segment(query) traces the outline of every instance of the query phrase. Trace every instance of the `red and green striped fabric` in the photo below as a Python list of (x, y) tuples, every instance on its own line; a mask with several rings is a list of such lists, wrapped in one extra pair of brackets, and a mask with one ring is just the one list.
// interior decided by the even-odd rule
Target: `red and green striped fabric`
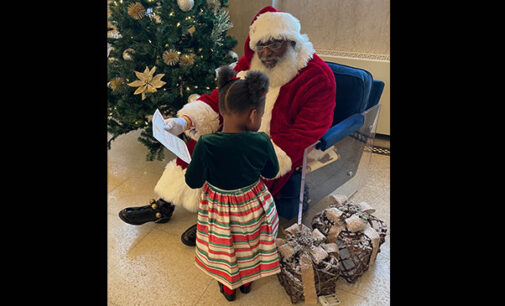
[(249, 186), (234, 190), (223, 190), (209, 184), (204, 184), (198, 212), (196, 242), (196, 251), (195, 262), (197, 266), (210, 276), (232, 289), (260, 278), (280, 273), (279, 258), (275, 242), (278, 229), (279, 221), (273, 198), (261, 180)]

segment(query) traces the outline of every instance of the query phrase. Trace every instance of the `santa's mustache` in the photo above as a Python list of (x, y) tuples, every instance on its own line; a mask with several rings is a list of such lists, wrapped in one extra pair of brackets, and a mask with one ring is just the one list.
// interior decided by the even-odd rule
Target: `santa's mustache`
[(281, 58), (281, 56), (268, 56), (266, 57), (260, 58), (260, 60), (264, 63), (268, 61), (274, 61), (279, 62)]
[(261, 58), (261, 60), (267, 61), (272, 60), (278, 60), (282, 57), (278, 56), (269, 56)]

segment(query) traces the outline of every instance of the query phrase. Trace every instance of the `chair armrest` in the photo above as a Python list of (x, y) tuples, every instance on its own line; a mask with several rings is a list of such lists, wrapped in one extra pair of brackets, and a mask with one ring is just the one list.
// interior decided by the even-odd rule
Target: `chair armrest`
[(385, 85), (384, 82), (378, 80), (374, 80), (372, 86), (368, 103), (366, 109), (368, 109), (378, 104), (379, 101), (383, 91)]
[(349, 135), (360, 128), (364, 122), (364, 116), (359, 113), (352, 115), (335, 125), (330, 128), (326, 133), (320, 140), (320, 142), (316, 145), (316, 149), (324, 151)]

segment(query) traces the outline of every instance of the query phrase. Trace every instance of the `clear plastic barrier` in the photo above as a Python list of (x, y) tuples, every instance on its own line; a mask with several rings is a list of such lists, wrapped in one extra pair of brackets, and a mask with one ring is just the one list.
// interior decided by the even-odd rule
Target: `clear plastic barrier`
[(362, 113), (364, 117), (364, 122), (361, 128), (324, 151), (315, 149), (317, 142), (306, 148), (303, 159), (302, 174), (299, 208), (298, 223), (301, 223), (303, 198), (304, 190), (307, 187), (310, 200), (309, 206), (312, 206), (331, 193), (337, 192), (350, 197), (362, 187), (366, 184), (368, 177), (368, 169), (371, 159), (380, 107), (379, 104)]

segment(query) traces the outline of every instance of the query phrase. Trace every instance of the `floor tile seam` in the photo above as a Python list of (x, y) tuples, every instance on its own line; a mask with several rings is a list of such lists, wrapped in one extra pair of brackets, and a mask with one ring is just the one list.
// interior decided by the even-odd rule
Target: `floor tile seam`
[[(345, 292), (347, 294), (353, 295), (356, 296), (363, 298), (367, 302), (369, 302), (369, 298), (366, 296), (359, 294), (355, 292), (351, 291), (341, 288), (336, 288), (336, 290), (339, 290)], [(338, 299), (338, 294), (336, 294), (336, 295)]]
[(110, 301), (108, 297), (107, 301), (107, 305), (110, 306), (121, 306), (121, 304), (118, 304)]
[(130, 180), (131, 177), (128, 177), (122, 181), (110, 190), (108, 191), (108, 195), (114, 191), (116, 189), (127, 181)]
[[(160, 229), (155, 226), (154, 226), (149, 230), (139, 239), (130, 247), (130, 251), (134, 251), (142, 242), (146, 237), (155, 231), (159, 233), (163, 233), (164, 235), (168, 235), (172, 237), (172, 238), (176, 238), (179, 237), (179, 234), (166, 232)], [(182, 244), (182, 240), (180, 243)]]
[(150, 228), (152, 229), (146, 231), (141, 237), (141, 238), (136, 239), (136, 240), (131, 246), (129, 249), (129, 252), (133, 251), (150, 233), (152, 233), (153, 230), (155, 230), (155, 227)]
[[(176, 237), (180, 237), (181, 233), (174, 233), (167, 231), (161, 229), (155, 226), (151, 229), (165, 234)], [(182, 240), (181, 243), (182, 245)]]
[(118, 213), (120, 212), (109, 212), (108, 210), (107, 214), (108, 216), (117, 217), (119, 219)]
[(204, 296), (209, 287), (211, 286), (212, 280), (210, 280), (208, 285), (205, 288), (199, 297), (195, 299), (195, 302), (191, 305), (193, 306), (197, 305), (200, 302), (204, 302), (203, 299)]

